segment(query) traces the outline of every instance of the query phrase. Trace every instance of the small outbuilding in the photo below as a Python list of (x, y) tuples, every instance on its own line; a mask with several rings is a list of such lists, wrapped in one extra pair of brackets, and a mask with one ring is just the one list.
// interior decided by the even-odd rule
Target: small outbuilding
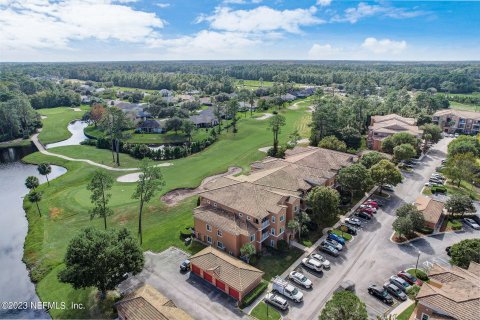
[(415, 205), (420, 212), (422, 213), (425, 220), (425, 226), (426, 226), (436, 231), (442, 224), (444, 217), (444, 212), (445, 210), (443, 202), (424, 196), (419, 196), (415, 201)]
[(190, 258), (192, 272), (218, 288), (238, 301), (242, 299), (261, 282), (264, 272), (240, 260), (210, 246), (197, 253)]

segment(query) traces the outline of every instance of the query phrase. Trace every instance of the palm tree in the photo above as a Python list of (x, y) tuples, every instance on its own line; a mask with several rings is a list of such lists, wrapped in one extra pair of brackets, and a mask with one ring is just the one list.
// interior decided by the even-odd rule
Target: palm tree
[(52, 173), (51, 172), (51, 166), (47, 163), (41, 163), (38, 167), (37, 169), (40, 174), (45, 176), (47, 180), (48, 186), (49, 184), (48, 174)]
[(26, 178), (25, 185), (28, 189), (32, 190), (36, 189), (39, 185), (39, 181), (37, 177), (33, 176), (30, 176)]
[(30, 203), (35, 203), (40, 217), (42, 216), (41, 213), (38, 202), (39, 203), (42, 199), (42, 194), (43, 193), (32, 190), (27, 196)]

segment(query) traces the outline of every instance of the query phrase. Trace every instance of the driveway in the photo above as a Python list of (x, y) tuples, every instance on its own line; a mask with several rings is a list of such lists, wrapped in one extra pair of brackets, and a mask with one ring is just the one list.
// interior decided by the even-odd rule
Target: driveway
[(144, 283), (151, 285), (164, 295), (173, 301), (178, 307), (183, 309), (195, 319), (204, 320), (216, 319), (220, 320), (227, 319), (250, 319), (242, 313), (242, 311), (235, 307), (235, 300), (189, 272), (184, 274), (179, 272), (179, 266), (181, 262), (188, 258), (189, 255), (176, 248), (172, 247), (158, 254), (150, 252), (145, 252), (145, 263), (144, 270), (139, 274), (124, 281), (119, 287), (120, 292), (129, 292), (135, 289)]
[[(332, 268), (321, 275), (315, 275), (305, 270), (305, 274), (313, 281), (314, 287), (312, 291), (304, 290), (304, 301), (300, 306), (290, 302), (291, 307), (288, 313), (283, 314), (285, 319), (317, 319), (324, 305), (330, 298), (336, 288), (346, 279), (355, 282), (357, 295), (367, 304), (367, 308), (370, 318), (375, 319), (377, 315), (382, 315), (388, 312), (391, 308), (372, 297), (366, 292), (370, 283), (382, 284), (393, 274), (406, 267), (414, 267), (420, 251), (419, 263), (421, 267), (425, 261), (448, 264), (448, 259), (444, 248), (463, 239), (479, 237), (480, 233), (469, 228), (461, 232), (444, 234), (417, 240), (406, 245), (399, 245), (389, 241), (392, 231), (392, 223), (395, 219), (395, 212), (398, 207), (406, 203), (412, 203), (420, 193), (424, 184), (435, 169), (446, 156), (446, 148), (451, 139), (444, 139), (431, 148), (429, 153), (411, 173), (403, 173), (405, 177), (404, 182), (396, 187), (394, 192), (384, 206), (369, 223), (364, 223), (361, 231), (347, 246), (339, 257), (335, 258), (327, 256), (332, 264)], [(300, 265), (294, 267), (304, 269)]]

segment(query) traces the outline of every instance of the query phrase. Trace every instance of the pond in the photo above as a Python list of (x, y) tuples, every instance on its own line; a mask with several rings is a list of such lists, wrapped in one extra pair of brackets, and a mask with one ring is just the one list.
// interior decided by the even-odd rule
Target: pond
[(48, 144), (46, 145), (46, 149), (49, 149), (57, 147), (73, 145), (79, 145), (80, 143), (88, 138), (84, 133), (84, 129), (88, 126), (87, 122), (77, 120), (73, 122), (68, 125), (68, 130), (72, 133), (71, 137), (65, 140), (54, 143)]
[[(27, 150), (14, 148), (0, 149), (0, 202), (1, 206), (0, 215), (0, 302), (39, 302), (34, 285), (30, 280), (27, 269), (22, 260), (23, 254), (23, 246), (28, 229), (28, 225), (23, 208), (23, 198), (28, 191), (24, 184), (26, 178), (32, 175), (38, 177), (41, 183), (46, 183), (45, 177), (38, 174), (37, 166), (21, 163), (18, 159), (26, 154)], [(42, 310), (33, 310), (29, 308), (25, 310), (5, 310), (0, 307), (0, 318), (20, 318), (24, 319), (43, 318), (49, 318), (49, 314)], [(48, 178), (51, 180), (65, 173), (67, 169), (57, 166), (52, 166), (52, 171)]]

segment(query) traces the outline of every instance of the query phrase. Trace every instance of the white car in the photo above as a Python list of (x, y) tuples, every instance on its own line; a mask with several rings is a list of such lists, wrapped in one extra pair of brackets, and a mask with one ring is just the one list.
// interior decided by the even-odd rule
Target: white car
[(311, 288), (312, 288), (312, 282), (306, 276), (301, 273), (296, 271), (292, 271), (289, 275), (289, 279), (294, 282), (308, 289)]
[(472, 228), (476, 230), (480, 230), (480, 225), (474, 220), (470, 218), (465, 218), (464, 220), (465, 224), (466, 224)]
[(321, 255), (317, 253), (313, 253), (310, 257), (321, 262), (325, 270), (326, 269), (330, 269), (331, 265), (330, 266), (330, 261), (326, 259)]
[(267, 294), (265, 297), (265, 302), (267, 302), (281, 309), (282, 310), (287, 310), (288, 308), (288, 304), (286, 300), (284, 298), (277, 294), (271, 293), (267, 293)]
[(320, 272), (322, 271), (322, 268), (323, 266), (321, 262), (315, 259), (309, 258), (305, 258), (302, 260), (302, 264), (308, 268), (309, 268), (315, 271)]
[(359, 219), (357, 218), (346, 218), (345, 221), (345, 223), (355, 226), (361, 226), (361, 223)]

